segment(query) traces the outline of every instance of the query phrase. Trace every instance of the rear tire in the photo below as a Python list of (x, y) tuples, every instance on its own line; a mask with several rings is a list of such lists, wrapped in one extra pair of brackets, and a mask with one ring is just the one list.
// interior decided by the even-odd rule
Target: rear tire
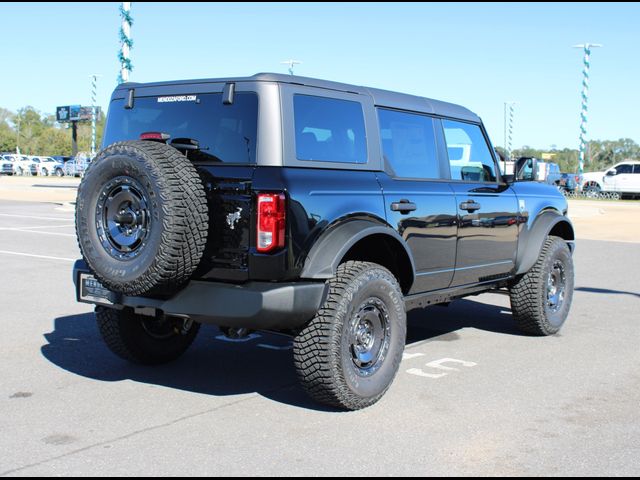
[(79, 186), (76, 205), (76, 230), (83, 257), (99, 281), (110, 290), (128, 295), (162, 295), (175, 293), (188, 281), (200, 262), (206, 244), (209, 222), (207, 202), (203, 184), (193, 164), (177, 150), (164, 144), (145, 141), (128, 141), (114, 144), (103, 150), (91, 164)]
[(323, 404), (349, 410), (358, 410), (374, 404), (383, 396), (393, 382), (401, 361), (406, 339), (406, 317), (403, 294), (395, 277), (384, 267), (369, 262), (349, 261), (339, 266), (336, 276), (329, 281), (329, 293), (324, 305), (312, 320), (294, 339), (294, 362), (301, 384), (312, 398)]
[(559, 237), (548, 236), (544, 244), (537, 261), (532, 268), (515, 283), (510, 289), (510, 296), (513, 316), (520, 330), (531, 335), (542, 336), (552, 335), (558, 332), (564, 323), (568, 315), (572, 300), (574, 284), (574, 269), (571, 253), (565, 241)]
[(176, 318), (166, 318), (161, 321), (155, 318), (135, 314), (131, 309), (117, 310), (104, 307), (96, 307), (96, 317), (100, 333), (108, 348), (119, 357), (132, 363), (148, 365), (156, 365), (166, 363), (174, 360), (181, 356), (192, 344), (200, 328), (200, 324)]

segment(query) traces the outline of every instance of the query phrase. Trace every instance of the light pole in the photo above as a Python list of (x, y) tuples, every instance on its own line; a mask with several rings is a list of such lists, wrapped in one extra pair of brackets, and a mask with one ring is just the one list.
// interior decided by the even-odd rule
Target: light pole
[(591, 48), (603, 47), (601, 44), (594, 44), (586, 43), (584, 44), (574, 45), (573, 48), (581, 48), (584, 50), (583, 65), (583, 75), (581, 99), (581, 112), (579, 156), (578, 173), (580, 180), (581, 185), (584, 171), (584, 163), (587, 129), (588, 98), (589, 88), (589, 78), (590, 62)]
[(21, 118), (20, 117), (20, 113), (18, 110), (17, 119), (17, 127), (16, 146), (16, 154), (20, 155), (19, 145), (20, 127)]
[(289, 65), (288, 71), (290, 75), (294, 75), (294, 66), (302, 63), (303, 62), (291, 59), (290, 60), (282, 61), (281, 64)]
[(130, 57), (130, 52), (133, 45), (133, 42), (131, 38), (131, 28), (133, 21), (130, 11), (132, 2), (122, 2), (120, 9), (122, 20), (120, 31), (121, 48), (118, 57), (120, 61), (121, 68), (118, 80), (119, 84), (129, 81), (129, 75), (133, 68)]

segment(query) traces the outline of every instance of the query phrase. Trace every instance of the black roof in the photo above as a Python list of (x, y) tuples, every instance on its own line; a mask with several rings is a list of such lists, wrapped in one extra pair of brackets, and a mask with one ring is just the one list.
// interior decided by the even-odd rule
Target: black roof
[(476, 122), (480, 121), (479, 117), (468, 109), (459, 105), (423, 97), (405, 94), (384, 90), (300, 76), (272, 73), (259, 73), (250, 77), (239, 77), (200, 79), (145, 83), (125, 83), (118, 86), (116, 90), (124, 90), (137, 87), (148, 87), (212, 83), (243, 82), (270, 82), (294, 84), (338, 91), (348, 92), (370, 96), (376, 105), (428, 113)]

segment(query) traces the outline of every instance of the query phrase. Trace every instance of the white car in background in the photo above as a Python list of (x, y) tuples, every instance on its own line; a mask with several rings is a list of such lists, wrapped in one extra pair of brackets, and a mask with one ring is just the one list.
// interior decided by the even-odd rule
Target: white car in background
[(607, 170), (602, 172), (598, 172), (584, 173), (581, 186), (581, 190), (588, 195), (598, 196), (601, 192), (618, 194), (620, 196), (625, 195), (640, 196), (640, 161), (625, 161), (615, 165)]
[(35, 166), (35, 162), (29, 157), (25, 155), (13, 155), (16, 160), (14, 170), (17, 175), (30, 175), (34, 173)]
[(15, 160), (13, 155), (0, 155), (0, 174), (5, 175), (14, 175), (15, 171)]
[(50, 176), (54, 175), (60, 177), (64, 175), (64, 163), (57, 161), (51, 157), (38, 157), (34, 156), (32, 159), (35, 165), (35, 170), (38, 175), (46, 176)]

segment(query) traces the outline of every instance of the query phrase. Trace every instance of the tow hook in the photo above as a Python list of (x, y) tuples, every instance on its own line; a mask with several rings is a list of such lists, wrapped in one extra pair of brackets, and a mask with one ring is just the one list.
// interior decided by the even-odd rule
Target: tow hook
[(177, 323), (175, 328), (176, 332), (177, 333), (184, 336), (188, 334), (192, 327), (194, 322), (193, 320), (189, 318), (185, 318), (181, 323), (179, 322)]
[(235, 340), (245, 338), (251, 334), (253, 331), (246, 328), (230, 327), (220, 327), (221, 332), (228, 338)]

